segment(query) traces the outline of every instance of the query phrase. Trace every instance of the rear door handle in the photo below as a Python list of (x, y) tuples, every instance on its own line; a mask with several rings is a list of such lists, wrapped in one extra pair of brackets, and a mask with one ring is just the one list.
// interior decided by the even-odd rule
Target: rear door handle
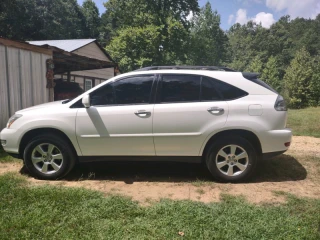
[(224, 111), (224, 109), (223, 108), (215, 107), (211, 107), (207, 109), (207, 111), (213, 114), (223, 113)]
[(144, 110), (139, 110), (135, 112), (134, 113), (134, 114), (140, 117), (145, 118), (151, 116), (151, 112)]

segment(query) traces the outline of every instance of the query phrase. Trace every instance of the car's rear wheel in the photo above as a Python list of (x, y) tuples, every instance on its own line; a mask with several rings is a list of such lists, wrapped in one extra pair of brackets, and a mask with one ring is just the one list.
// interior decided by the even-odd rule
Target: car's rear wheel
[(75, 164), (75, 155), (72, 148), (69, 143), (62, 138), (52, 134), (43, 135), (33, 138), (26, 147), (24, 153), (24, 161), (25, 165), (29, 171), (32, 176), (39, 179), (49, 180), (53, 180), (58, 179), (64, 176), (71, 171)]
[(210, 146), (206, 154), (206, 164), (208, 168), (211, 173), (217, 180), (225, 182), (238, 182), (246, 180), (253, 174), (257, 164), (257, 155), (256, 151), (252, 145), (249, 141), (239, 136), (226, 136), (218, 139)]

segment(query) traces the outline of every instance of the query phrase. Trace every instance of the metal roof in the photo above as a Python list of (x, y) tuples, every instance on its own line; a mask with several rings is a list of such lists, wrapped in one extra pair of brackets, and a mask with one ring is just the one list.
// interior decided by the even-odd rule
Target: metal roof
[(52, 40), (34, 41), (26, 41), (29, 43), (33, 45), (41, 46), (44, 45), (48, 45), (56, 47), (68, 52), (72, 52), (90, 43), (95, 41), (97, 39), (71, 39), (69, 40)]

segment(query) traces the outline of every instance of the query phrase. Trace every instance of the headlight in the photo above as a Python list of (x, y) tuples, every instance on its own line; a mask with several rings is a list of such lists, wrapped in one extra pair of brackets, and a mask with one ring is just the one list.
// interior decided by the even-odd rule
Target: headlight
[(9, 119), (7, 124), (7, 128), (11, 128), (10, 127), (15, 121), (21, 117), (23, 116), (20, 114), (16, 114), (14, 115)]

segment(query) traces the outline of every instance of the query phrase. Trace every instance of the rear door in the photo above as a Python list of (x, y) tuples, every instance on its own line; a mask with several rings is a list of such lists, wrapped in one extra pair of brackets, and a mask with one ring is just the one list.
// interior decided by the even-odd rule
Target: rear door
[(225, 125), (228, 114), (228, 106), (219, 92), (215, 90), (214, 83), (207, 78), (198, 75), (176, 74), (163, 74), (160, 78), (157, 90), (157, 96), (156, 103), (154, 107), (153, 130), (155, 148), (157, 156), (198, 156), (203, 143), (210, 133), (219, 129)]
[(76, 120), (76, 132), (79, 145), (84, 156), (123, 156), (127, 155), (136, 156), (154, 156), (155, 152), (152, 134), (153, 104), (151, 98), (151, 93), (154, 81), (154, 75), (138, 75), (124, 78), (107, 84), (90, 93), (91, 108), (79, 108)]

